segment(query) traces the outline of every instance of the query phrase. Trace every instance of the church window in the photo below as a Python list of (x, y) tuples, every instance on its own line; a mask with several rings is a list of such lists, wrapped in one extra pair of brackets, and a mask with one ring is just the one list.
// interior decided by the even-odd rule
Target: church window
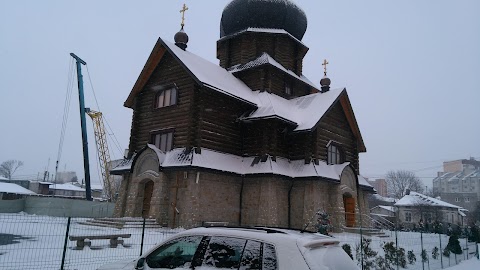
[(343, 154), (340, 146), (332, 142), (331, 141), (327, 147), (328, 154), (327, 159), (327, 163), (330, 164), (341, 164), (343, 161)]
[(286, 80), (285, 83), (285, 94), (290, 95), (294, 94), (293, 93), (293, 89), (292, 84), (290, 81)]
[(157, 93), (155, 100), (155, 108), (159, 108), (164, 107), (175, 105), (177, 104), (177, 90), (175, 87), (171, 87), (162, 90)]
[(168, 131), (164, 131), (156, 132), (151, 135), (151, 143), (153, 144), (159, 149), (164, 152), (166, 152), (170, 151), (173, 147), (173, 132), (174, 131), (170, 130)]

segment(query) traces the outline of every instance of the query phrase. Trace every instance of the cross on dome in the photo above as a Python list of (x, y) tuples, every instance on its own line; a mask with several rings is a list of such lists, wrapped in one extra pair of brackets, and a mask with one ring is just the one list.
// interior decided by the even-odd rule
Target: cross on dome
[(326, 77), (327, 73), (327, 66), (329, 63), (325, 58), (322, 64), (324, 67), (324, 74)]
[(181, 26), (183, 30), (185, 19), (185, 15), (184, 17), (186, 10), (187, 12), (188, 8), (184, 2), (183, 7), (180, 11), (181, 14), (182, 12), (182, 17)]

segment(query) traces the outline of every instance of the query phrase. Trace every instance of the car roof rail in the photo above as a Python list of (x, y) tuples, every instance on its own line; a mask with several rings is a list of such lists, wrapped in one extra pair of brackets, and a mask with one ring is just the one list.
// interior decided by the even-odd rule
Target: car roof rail
[(267, 233), (276, 233), (287, 234), (286, 232), (276, 229), (278, 228), (273, 228), (258, 226), (218, 226), (220, 225), (206, 226), (205, 225), (200, 227), (209, 228), (217, 228), (236, 229), (245, 229), (252, 230), (263, 231)]

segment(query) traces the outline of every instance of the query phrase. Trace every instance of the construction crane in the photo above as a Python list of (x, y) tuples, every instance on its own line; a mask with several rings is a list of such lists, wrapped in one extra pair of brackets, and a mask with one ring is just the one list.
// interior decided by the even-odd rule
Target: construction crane
[(110, 157), (104, 125), (102, 113), (92, 110), (85, 108), (85, 112), (89, 115), (93, 122), (95, 139), (96, 143), (99, 160), (100, 165), (104, 189), (104, 193), (109, 202), (114, 199), (114, 185), (113, 176), (112, 178), (109, 171)]

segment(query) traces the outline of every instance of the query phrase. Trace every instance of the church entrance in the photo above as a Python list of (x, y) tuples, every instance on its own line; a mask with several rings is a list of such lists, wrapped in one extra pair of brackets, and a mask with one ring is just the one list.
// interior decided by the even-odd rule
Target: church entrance
[(354, 227), (355, 225), (355, 198), (354, 198), (350, 195), (344, 195), (343, 198), (344, 203), (345, 215), (346, 227)]
[(146, 182), (144, 186), (143, 206), (142, 209), (142, 217), (144, 218), (148, 218), (149, 216), (151, 201), (153, 193), (154, 182), (150, 180), (151, 181)]

